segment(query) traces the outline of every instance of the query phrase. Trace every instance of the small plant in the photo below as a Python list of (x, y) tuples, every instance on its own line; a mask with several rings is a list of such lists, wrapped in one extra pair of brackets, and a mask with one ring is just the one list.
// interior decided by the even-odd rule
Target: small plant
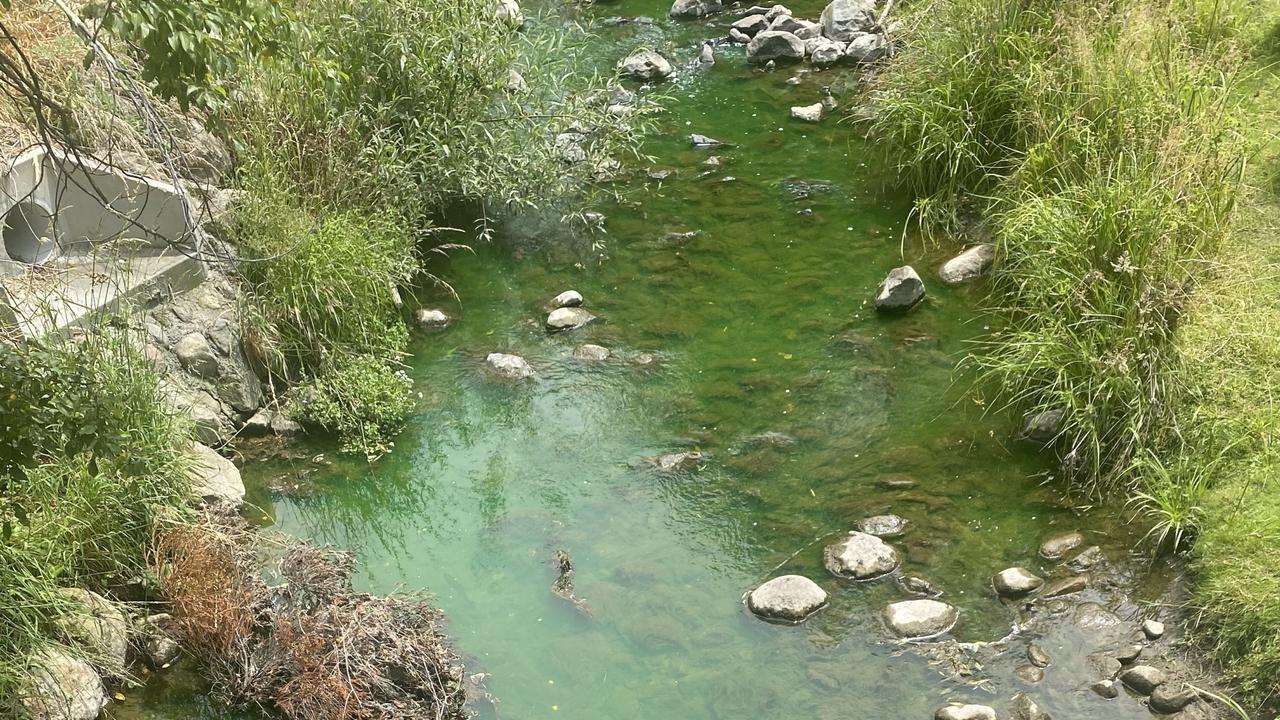
[(371, 356), (358, 356), (320, 375), (295, 391), (294, 413), (301, 420), (329, 430), (337, 434), (342, 452), (363, 453), (372, 460), (390, 451), (392, 444), (391, 437), (401, 429), (406, 418), (413, 408), (412, 381), (403, 371), (392, 369), (384, 359)]
[(1219, 470), (1220, 461), (1203, 462), (1183, 452), (1170, 453), (1172, 459), (1165, 461), (1149, 450), (1135, 461), (1135, 474), (1142, 479), (1142, 487), (1134, 492), (1128, 503), (1137, 516), (1141, 516), (1152, 525), (1144, 539), (1157, 551), (1181, 552), (1188, 549), (1202, 527), (1205, 514), (1204, 502), (1211, 482)]

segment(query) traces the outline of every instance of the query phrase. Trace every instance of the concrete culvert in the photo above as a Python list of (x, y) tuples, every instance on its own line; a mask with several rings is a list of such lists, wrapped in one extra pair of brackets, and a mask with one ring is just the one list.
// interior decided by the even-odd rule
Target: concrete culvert
[(3, 240), (5, 252), (13, 260), (36, 265), (44, 263), (53, 257), (57, 248), (49, 213), (33, 202), (23, 202), (17, 204), (6, 213), (3, 220)]

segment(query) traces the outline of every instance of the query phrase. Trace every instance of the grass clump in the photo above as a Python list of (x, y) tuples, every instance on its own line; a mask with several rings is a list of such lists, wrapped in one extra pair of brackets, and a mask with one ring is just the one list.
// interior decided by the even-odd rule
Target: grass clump
[(412, 382), (403, 371), (394, 369), (383, 360), (372, 356), (360, 356), (324, 372), (295, 393), (294, 413), (300, 420), (333, 430), (340, 439), (340, 450), (350, 453), (383, 454), (391, 450), (390, 437), (401, 428), (404, 419), (413, 408)]
[(68, 607), (56, 590), (61, 587), (81, 587), (103, 592), (145, 572), (147, 547), (157, 518), (186, 502), (189, 428), (164, 411), (157, 378), (121, 334), (105, 329), (91, 332), (77, 342), (54, 342), (15, 346), (0, 344), (0, 530), (0, 628), (0, 698), (19, 698), (27, 658), (56, 634), (52, 621)]

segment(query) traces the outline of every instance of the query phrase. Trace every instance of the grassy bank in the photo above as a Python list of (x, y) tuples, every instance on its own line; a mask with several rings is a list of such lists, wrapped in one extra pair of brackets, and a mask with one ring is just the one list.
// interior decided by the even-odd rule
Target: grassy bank
[(1275, 692), (1280, 647), (1277, 567), (1266, 558), (1280, 546), (1280, 510), (1269, 475), (1276, 456), (1268, 439), (1276, 418), (1272, 391), (1277, 377), (1275, 240), (1274, 162), (1253, 163), (1276, 107), (1273, 81), (1259, 79), (1270, 61), (1266, 7), (1194, 1), (1114, 0), (1082, 6), (1008, 0), (935, 3), (909, 21), (904, 46), (877, 85), (877, 131), (898, 164), (905, 184), (918, 198), (917, 215), (926, 231), (992, 241), (998, 249), (990, 296), (998, 326), (972, 361), (990, 405), (1020, 415), (1061, 410), (1064, 419), (1053, 445), (1062, 478), (1076, 491), (1122, 498), (1150, 525), (1153, 551), (1195, 552), (1199, 571), (1196, 587), (1207, 639), (1244, 690), (1259, 704)]

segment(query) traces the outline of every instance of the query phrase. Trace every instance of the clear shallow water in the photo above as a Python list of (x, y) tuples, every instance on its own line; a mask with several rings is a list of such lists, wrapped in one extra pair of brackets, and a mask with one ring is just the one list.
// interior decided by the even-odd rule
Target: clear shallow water
[[(494, 241), (439, 266), (462, 300), (432, 299), (458, 317), (451, 329), (416, 340), (410, 370), (425, 398), (393, 454), (372, 466), (344, 459), (318, 469), (307, 463), (259, 461), (244, 469), (262, 525), (360, 551), (360, 586), (371, 591), (428, 590), (436, 596), (470, 671), (492, 674), (485, 687), (502, 702), (476, 705), (485, 717), (615, 720), (651, 718), (923, 718), (957, 695), (1001, 706), (1017, 686), (996, 678), (990, 694), (947, 683), (920, 657), (888, 639), (876, 618), (885, 603), (906, 597), (888, 580), (856, 585), (831, 578), (821, 567), (821, 547), (866, 515), (895, 511), (915, 525), (900, 542), (905, 573), (928, 577), (964, 612), (955, 638), (988, 641), (1006, 634), (1015, 615), (990, 593), (989, 575), (1014, 563), (1048, 571), (1034, 555), (1042, 535), (1079, 526), (1116, 561), (1130, 585), (1147, 577), (1145, 567), (1122, 562), (1135, 537), (1111, 511), (1073, 511), (1042, 483), (1045, 466), (1011, 444), (1009, 421), (983, 418), (953, 368), (981, 327), (981, 286), (953, 291), (930, 279), (944, 255), (905, 250), (929, 286), (929, 300), (905, 317), (879, 318), (867, 302), (886, 272), (900, 263), (905, 204), (887, 200), (879, 185), (878, 152), (834, 116), (815, 127), (788, 119), (788, 105), (815, 103), (824, 84), (850, 105), (852, 76), (825, 72), (788, 87), (789, 70), (761, 74), (746, 68), (741, 51), (724, 51), (711, 71), (689, 71), (665, 87), (672, 101), (645, 150), (677, 174), (660, 183), (639, 172), (619, 185), (624, 201), (597, 207), (608, 216), (603, 252), (578, 230), (549, 221), (513, 220)], [(718, 34), (702, 24), (673, 25), (656, 0), (628, 0), (586, 11), (584, 16), (650, 15), (658, 24), (599, 29), (598, 56), (612, 60), (635, 46), (672, 44), (677, 65), (694, 59), (700, 39)], [(768, 576), (805, 573), (832, 593), (830, 606), (800, 627), (766, 625), (743, 611), (740, 595)], [(1076, 679), (1041, 688), (1042, 704), (1061, 716), (1146, 717), (1146, 710), (1129, 697), (1104, 704)], [(198, 689), (172, 680), (117, 708), (116, 717), (182, 718), (207, 716)], [(568, 287), (582, 291), (598, 321), (578, 331), (550, 336), (542, 328), (546, 301)], [(662, 476), (639, 459), (678, 449), (700, 449), (711, 457), (701, 472)], [(551, 593), (557, 549), (571, 553), (589, 616)], [(492, 378), (481, 361), (491, 350), (521, 354), (537, 369), (537, 377), (519, 383)], [(1088, 649), (1079, 633), (1053, 639), (1063, 664), (1077, 662)], [(267, 486), (280, 477), (302, 479), (314, 492), (294, 499), (273, 496)], [(584, 341), (606, 345), (615, 355), (601, 364), (575, 361), (570, 351)], [(688, 148), (688, 132), (710, 134), (736, 146), (708, 151)], [(785, 432), (796, 443), (782, 448), (747, 440), (760, 432)], [(919, 484), (908, 491), (882, 485), (888, 476), (908, 476)], [(707, 176), (702, 162), (713, 153), (725, 162)], [(793, 4), (801, 15), (816, 17), (820, 3)], [(686, 242), (663, 240), (667, 233), (699, 231)], [(635, 362), (642, 352), (657, 356), (650, 366)]]

